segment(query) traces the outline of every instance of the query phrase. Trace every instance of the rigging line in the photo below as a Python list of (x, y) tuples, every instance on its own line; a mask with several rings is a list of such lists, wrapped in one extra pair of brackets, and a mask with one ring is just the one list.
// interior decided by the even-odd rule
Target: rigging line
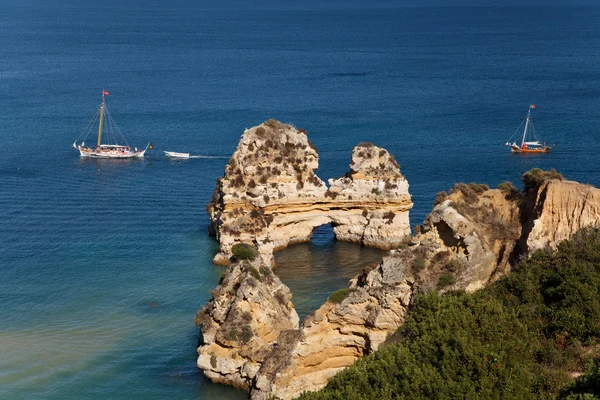
[(86, 135), (83, 139), (83, 141), (87, 140), (87, 138), (99, 116), (99, 108), (94, 117), (92, 117), (88, 124), (86, 128), (84, 128), (80, 134), (75, 140), (76, 143), (85, 133)]
[(119, 135), (121, 140), (122, 144), (129, 146), (126, 139), (124, 135), (120, 129), (116, 124), (109, 112), (106, 110), (107, 119), (108, 119), (111, 130), (112, 139), (115, 144), (119, 144), (117, 134)]
[(511, 142), (516, 133), (520, 131), (522, 126), (525, 121), (524, 119), (521, 123), (515, 130), (509, 139), (508, 142)]

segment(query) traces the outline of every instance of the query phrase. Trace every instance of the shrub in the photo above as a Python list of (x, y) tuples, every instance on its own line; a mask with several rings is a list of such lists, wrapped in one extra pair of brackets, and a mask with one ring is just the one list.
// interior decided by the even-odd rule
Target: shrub
[(257, 250), (252, 246), (248, 244), (244, 243), (235, 244), (232, 248), (232, 253), (235, 258), (241, 260), (247, 260), (254, 261), (258, 255)]
[(456, 280), (454, 276), (450, 274), (445, 274), (441, 276), (440, 275), (436, 288), (439, 290), (456, 283)]
[(496, 187), (504, 194), (506, 199), (511, 200), (516, 200), (520, 199), (521, 195), (520, 191), (510, 182), (509, 181), (505, 181), (501, 183)]
[(412, 268), (414, 273), (417, 273), (421, 271), (425, 268), (425, 260), (424, 256), (421, 255), (417, 255), (413, 260), (412, 264)]
[(571, 400), (595, 400), (600, 399), (600, 358), (592, 361), (586, 370), (585, 374), (581, 376), (562, 393), (560, 399)]
[(261, 215), (260, 211), (256, 210), (258, 209), (253, 209), (250, 213), (250, 218), (255, 219), (259, 218)]
[(328, 301), (332, 302), (333, 303), (340, 303), (346, 298), (353, 292), (356, 290), (354, 289), (347, 288), (343, 289), (340, 289), (334, 292), (329, 296)]
[(469, 188), (478, 194), (480, 194), (484, 192), (485, 191), (489, 190), (489, 186), (486, 184), (480, 184), (473, 182), (472, 182), (468, 184)]
[(460, 182), (455, 184), (455, 185), (450, 191), (451, 194), (457, 192), (461, 192), (466, 203), (471, 204), (477, 201), (478, 196), (478, 192), (475, 191), (471, 186), (471, 185), (475, 186), (478, 185), (473, 183), (468, 185), (464, 183)]
[(260, 126), (256, 129), (255, 134), (260, 138), (262, 138), (266, 137), (266, 130), (261, 126)]
[(599, 398), (600, 361), (595, 360), (581, 377), (573, 383), (569, 373), (578, 370), (588, 356), (597, 355), (600, 331), (600, 231), (591, 228), (580, 231), (572, 240), (561, 243), (556, 250), (539, 251), (515, 267), (509, 275), (475, 293), (451, 292), (442, 296), (435, 292), (414, 295), (412, 308), (403, 325), (378, 351), (360, 360), (331, 379), (326, 388), (319, 392), (303, 394), (302, 399), (458, 399), (496, 400), (501, 399), (527, 399), (593, 400)]
[(548, 180), (556, 179), (561, 180), (565, 178), (554, 169), (547, 171), (542, 170), (539, 168), (533, 168), (523, 174), (522, 179), (524, 186), (525, 192), (536, 191), (542, 183)]
[(333, 199), (334, 201), (336, 197), (337, 197), (339, 193), (338, 192), (334, 192), (327, 190), (329, 191), (325, 192), (324, 197)]
[(434, 204), (434, 207), (441, 203), (447, 199), (448, 195), (445, 191), (441, 191), (436, 194), (435, 200), (433, 206)]
[(385, 189), (388, 190), (396, 189), (398, 187), (397, 184), (396, 184), (391, 181), (386, 181), (385, 184)]
[(393, 211), (389, 211), (383, 215), (383, 219), (386, 220), (385, 224), (392, 224), (393, 222), (394, 216), (395, 218), (395, 214)]
[(247, 344), (254, 335), (250, 326), (248, 325), (244, 325), (241, 330), (241, 332), (239, 335), (239, 339), (243, 342), (241, 343)]
[(249, 270), (251, 276), (255, 278), (256, 280), (261, 281), (262, 281), (262, 278), (259, 272), (256, 268), (252, 267), (251, 267), (247, 270)]

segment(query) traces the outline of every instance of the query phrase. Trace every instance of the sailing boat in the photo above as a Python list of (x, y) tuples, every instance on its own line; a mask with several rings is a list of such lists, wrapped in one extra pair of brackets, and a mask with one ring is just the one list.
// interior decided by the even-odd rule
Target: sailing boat
[[(530, 104), (527, 115), (525, 119), (513, 134), (506, 145), (510, 147), (513, 153), (548, 153), (552, 146), (546, 146), (546, 142), (541, 142), (535, 131), (531, 117), (531, 110), (536, 108), (536, 104)], [(525, 125), (520, 145), (519, 146), (516, 142), (510, 143), (513, 137), (523, 124), (524, 121)]]
[[(127, 143), (124, 136), (113, 120), (109, 113), (105, 103), (105, 96), (109, 96), (109, 93), (103, 89), (102, 94), (102, 101), (99, 110), (79, 137), (73, 143), (73, 147), (79, 150), (81, 157), (102, 158), (143, 158), (146, 151), (153, 148), (153, 144), (149, 143), (144, 150), (132, 149)], [(98, 128), (97, 143), (95, 147), (85, 147), (85, 140), (92, 131), (98, 119)], [(80, 145), (75, 144), (83, 135), (84, 136)], [(102, 142), (104, 137), (105, 143)]]

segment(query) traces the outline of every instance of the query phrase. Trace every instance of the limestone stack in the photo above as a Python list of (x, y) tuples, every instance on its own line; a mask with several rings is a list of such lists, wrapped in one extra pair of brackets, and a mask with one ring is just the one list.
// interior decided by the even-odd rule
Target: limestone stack
[(219, 179), (207, 211), (211, 219), (210, 230), (219, 240), (220, 250), (213, 261), (218, 264), (228, 265), (232, 246), (238, 243), (250, 243), (257, 247), (264, 263), (271, 264), (273, 251), (284, 248), (290, 244), (308, 241), (316, 227), (331, 223), (337, 238), (383, 249), (391, 249), (411, 233), (408, 214), (412, 204), (407, 182), (400, 172), (399, 166), (387, 151), (371, 144), (362, 144), (353, 149), (351, 171), (343, 178), (331, 181), (330, 190), (314, 172), (318, 167), (318, 154), (304, 132), (293, 127), (270, 119), (259, 126), (246, 130), (242, 136), (237, 148), (225, 169), (224, 177)]
[(333, 229), (337, 239), (361, 244), (386, 250), (397, 247), (410, 233), (410, 224), (408, 211), (412, 206), (411, 197), (408, 190), (408, 182), (401, 173), (399, 165), (388, 151), (369, 143), (361, 143), (353, 149), (350, 170), (344, 177), (337, 179), (329, 179), (330, 189), (325, 195), (340, 204), (331, 207), (330, 216), (332, 220)]
[(265, 265), (259, 260), (255, 261), (243, 260), (230, 265), (218, 287), (213, 291), (211, 301), (196, 315), (196, 323), (201, 329), (201, 344), (199, 348), (197, 364), (212, 381), (231, 385), (242, 389), (249, 390), (260, 365), (271, 352), (273, 344), (283, 330), (298, 327), (298, 316), (291, 302), (291, 292), (274, 274), (270, 266)]

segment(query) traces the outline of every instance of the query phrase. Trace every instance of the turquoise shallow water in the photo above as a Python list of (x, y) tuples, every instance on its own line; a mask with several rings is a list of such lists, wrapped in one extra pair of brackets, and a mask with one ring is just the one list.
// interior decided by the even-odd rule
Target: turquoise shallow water
[[(272, 117), (305, 128), (320, 152), (319, 174), (324, 180), (346, 173), (352, 146), (366, 140), (387, 148), (396, 156), (409, 182), (415, 205), (411, 213), (412, 225), (423, 221), (437, 193), (460, 181), (486, 182), (493, 186), (504, 180), (518, 181), (520, 174), (533, 167), (556, 168), (568, 178), (599, 185), (600, 174), (597, 168), (600, 84), (598, 70), (600, 42), (600, 10), (595, 8), (404, 8), (313, 6), (288, 8), (264, 1), (251, 10), (181, 1), (170, 2), (82, 4), (73, 0), (50, 3), (32, 0), (0, 10), (0, 305), (0, 398), (110, 399), (241, 399), (243, 392), (208, 382), (194, 366), (198, 334), (192, 320), (218, 282), (222, 269), (211, 264), (217, 245), (206, 235), (207, 219), (204, 208), (227, 160), (244, 129)], [(364, 266), (379, 259), (381, 252), (333, 241), (329, 227), (318, 229), (311, 244), (296, 245), (277, 254), (277, 272), (291, 288), (299, 314), (306, 315)], [(82, 161), (70, 146), (97, 109), (102, 88), (108, 89), (110, 111), (133, 145), (140, 147), (152, 140), (156, 147), (143, 161)], [(522, 157), (512, 155), (502, 146), (524, 117), (529, 102), (538, 104), (533, 117), (538, 131), (548, 142), (557, 143), (556, 151), (546, 156)], [(183, 151), (211, 157), (171, 162), (162, 156), (162, 150)]]

